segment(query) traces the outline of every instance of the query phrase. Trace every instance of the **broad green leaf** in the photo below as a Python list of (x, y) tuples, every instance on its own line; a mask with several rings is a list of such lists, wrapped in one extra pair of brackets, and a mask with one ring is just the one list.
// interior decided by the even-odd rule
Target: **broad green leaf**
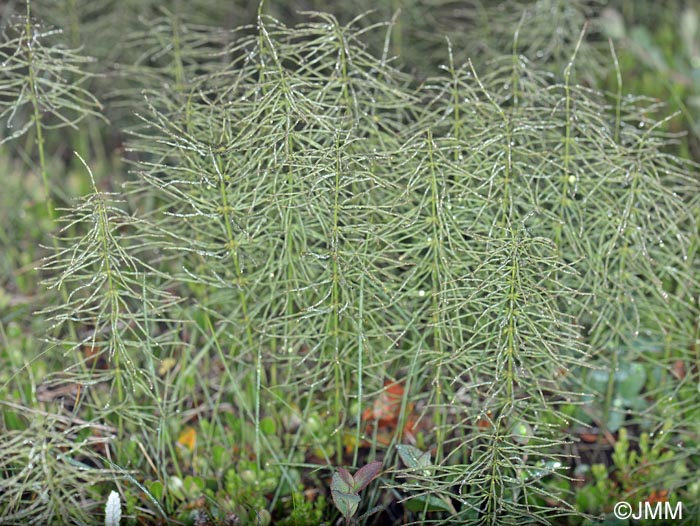
[(626, 401), (632, 401), (638, 397), (646, 382), (647, 377), (645, 368), (642, 364), (636, 363), (622, 365), (616, 374), (617, 386), (617, 393)]
[(350, 493), (354, 492), (354, 481), (351, 475), (344, 468), (339, 468), (338, 471), (333, 474), (331, 484), (331, 490), (343, 493)]
[(512, 437), (515, 442), (522, 445), (526, 445), (533, 436), (533, 432), (531, 427), (528, 423), (523, 421), (519, 421), (514, 424), (512, 428)]
[(187, 497), (192, 498), (199, 496), (205, 487), (205, 483), (203, 479), (199, 477), (189, 476), (189, 475), (184, 478), (183, 483), (184, 489)]
[(596, 369), (589, 372), (587, 380), (587, 386), (591, 394), (599, 394), (604, 395), (606, 392), (610, 374), (608, 369)]
[(408, 511), (420, 512), (424, 510), (429, 511), (445, 511), (455, 513), (455, 509), (451, 502), (446, 499), (440, 498), (434, 495), (420, 495), (405, 502), (405, 506)]
[(636, 52), (637, 56), (649, 66), (662, 72), (667, 71), (669, 68), (664, 57), (663, 53), (655, 43), (648, 29), (642, 26), (635, 26), (630, 32), (630, 39)]
[(167, 485), (169, 493), (177, 499), (181, 501), (185, 500), (184, 485), (182, 479), (176, 476), (172, 476), (168, 478)]
[(354, 516), (359, 506), (360, 500), (359, 495), (337, 491), (332, 489), (331, 492), (332, 498), (336, 506), (340, 512), (346, 519)]
[(260, 430), (266, 435), (274, 435), (276, 432), (276, 425), (273, 419), (269, 417), (265, 417), (260, 422)]
[(230, 458), (230, 457), (226, 448), (220, 445), (214, 445), (212, 448), (212, 463), (214, 467), (218, 469), (222, 469)]
[(158, 501), (162, 500), (163, 494), (163, 485), (160, 481), (152, 481), (147, 483), (148, 490), (154, 498)]
[(624, 402), (621, 398), (617, 397), (613, 400), (612, 408), (611, 406), (606, 424), (607, 429), (611, 432), (616, 432), (622, 425), (624, 421), (625, 416), (624, 407)]
[(400, 457), (403, 462), (408, 468), (421, 469), (424, 474), (428, 474), (428, 470), (424, 469), (431, 466), (431, 455), (429, 450), (424, 452), (413, 446), (402, 444), (398, 444), (396, 447)]

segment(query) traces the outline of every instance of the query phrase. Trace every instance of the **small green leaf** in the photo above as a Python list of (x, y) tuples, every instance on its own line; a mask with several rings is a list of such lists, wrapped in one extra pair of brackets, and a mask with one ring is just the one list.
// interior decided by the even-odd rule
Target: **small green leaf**
[(622, 365), (616, 374), (617, 388), (618, 394), (626, 401), (633, 401), (638, 397), (646, 382), (647, 377), (645, 368), (642, 364), (636, 363)]
[(624, 422), (625, 418), (625, 412), (624, 408), (625, 404), (623, 400), (619, 397), (615, 397), (612, 402), (608, 416), (606, 424), (607, 429), (611, 432), (615, 432), (621, 427)]
[(227, 449), (223, 446), (219, 445), (214, 445), (212, 448), (212, 464), (216, 469), (220, 469), (224, 468), (227, 461), (228, 453)]
[(350, 493), (354, 492), (354, 481), (351, 475), (343, 468), (339, 468), (338, 471), (333, 474), (331, 484), (331, 491), (337, 491), (341, 493)]
[(159, 481), (152, 481), (147, 483), (148, 489), (152, 496), (158, 501), (162, 500), (163, 492), (163, 484)]
[(188, 498), (194, 498), (199, 496), (205, 487), (205, 483), (202, 478), (188, 475), (184, 478), (183, 483), (185, 493)]
[(531, 426), (526, 422), (522, 421), (518, 421), (513, 425), (512, 430), (512, 437), (515, 442), (522, 445), (526, 445), (533, 436), (533, 432)]
[(451, 502), (447, 499), (440, 498), (433, 495), (420, 495), (405, 502), (405, 506), (407, 510), (415, 512), (420, 512), (424, 510), (429, 511), (445, 511), (453, 513), (457, 513)]
[(604, 395), (606, 392), (610, 374), (608, 370), (604, 369), (594, 369), (589, 372), (587, 379), (587, 386), (591, 393), (592, 394), (599, 394)]
[(260, 430), (266, 435), (270, 436), (276, 434), (276, 425), (273, 419), (269, 417), (265, 417), (260, 422)]
[(427, 474), (427, 470), (425, 468), (431, 467), (431, 455), (429, 450), (424, 452), (413, 446), (402, 444), (398, 444), (396, 447), (400, 457), (403, 462), (408, 468), (412, 468), (414, 469), (419, 468), (423, 469), (423, 473)]
[(176, 476), (172, 476), (168, 478), (167, 486), (169, 493), (176, 499), (181, 501), (185, 500), (184, 485), (182, 479)]
[(331, 492), (332, 498), (336, 506), (342, 515), (347, 519), (353, 516), (357, 511), (360, 501), (359, 495), (337, 491), (332, 489)]

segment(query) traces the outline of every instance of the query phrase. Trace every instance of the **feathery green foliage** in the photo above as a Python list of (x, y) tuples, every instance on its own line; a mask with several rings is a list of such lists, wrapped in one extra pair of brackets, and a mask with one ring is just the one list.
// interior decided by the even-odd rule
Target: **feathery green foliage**
[[(93, 191), (61, 218), (66, 225), (61, 231), (79, 230), (80, 234), (59, 237), (59, 252), (47, 258), (43, 269), (47, 274), (56, 273), (46, 283), (48, 287), (67, 291), (67, 301), (43, 311), (53, 322), (51, 329), (58, 328), (60, 337), (55, 343), (70, 352), (78, 351), (83, 346), (88, 346), (91, 352), (84, 358), (93, 364), (104, 353), (111, 366), (105, 377), (96, 378), (95, 371), (86, 366), (85, 384), (108, 380), (113, 375), (115, 386), (121, 392), (125, 387), (123, 382), (138, 379), (140, 369), (148, 369), (148, 362), (137, 355), (149, 355), (159, 343), (151, 334), (151, 317), (158, 316), (160, 320), (166, 307), (174, 302), (174, 297), (159, 287), (159, 272), (139, 259), (140, 252), (155, 249), (158, 237), (148, 234), (148, 227), (138, 229), (139, 221), (125, 213), (113, 196), (98, 191), (90, 171)], [(79, 328), (78, 340), (72, 341), (68, 338), (69, 332), (65, 326), (70, 324)], [(122, 416), (130, 411), (127, 406), (119, 409)]]
[(57, 34), (57, 30), (45, 30), (32, 19), (29, 4), (27, 4), (26, 16), (11, 23), (4, 28), (0, 50), (0, 90), (2, 97), (0, 108), (0, 119), (5, 129), (12, 130), (9, 134), (1, 133), (0, 144), (17, 139), (31, 130), (34, 134), (39, 160), (39, 167), (46, 195), (46, 203), (50, 218), (54, 219), (53, 206), (46, 164), (44, 135), (52, 130), (68, 127), (75, 128), (80, 121), (89, 116), (99, 117), (101, 106), (97, 99), (82, 86), (90, 76), (83, 68), (90, 60), (60, 44), (53, 44), (50, 39)]
[(1, 517), (4, 524), (13, 525), (40, 523), (91, 524), (100, 506), (94, 489), (84, 484), (84, 480), (90, 480), (92, 484), (120, 479), (119, 473), (113, 470), (96, 467), (103, 464), (94, 449), (106, 446), (109, 442), (108, 434), (115, 431), (106, 427), (34, 410), (27, 413), (26, 409), (4, 401), (2, 404), (5, 410), (22, 411), (26, 427), (20, 430), (4, 431), (3, 450), (0, 456), (0, 469), (3, 473), (2, 486), (3, 503)]

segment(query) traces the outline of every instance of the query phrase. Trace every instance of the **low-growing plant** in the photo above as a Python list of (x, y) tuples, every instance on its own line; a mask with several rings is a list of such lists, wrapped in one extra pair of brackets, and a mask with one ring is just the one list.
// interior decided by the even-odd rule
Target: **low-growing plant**
[[(341, 467), (333, 473), (331, 485), (331, 496), (335, 505), (344, 517), (346, 526), (348, 526), (353, 522), (353, 517), (357, 512), (361, 499), (359, 493), (369, 485), (373, 480), (379, 476), (383, 464), (377, 460), (362, 467), (352, 476), (346, 469)], [(363, 518), (367, 516), (366, 513)]]
[(292, 509), (286, 517), (280, 519), (277, 523), (281, 526), (315, 526), (322, 523), (322, 518), (326, 509), (326, 501), (325, 497), (321, 496), (314, 501), (307, 500), (301, 493), (295, 492), (292, 496), (293, 500)]

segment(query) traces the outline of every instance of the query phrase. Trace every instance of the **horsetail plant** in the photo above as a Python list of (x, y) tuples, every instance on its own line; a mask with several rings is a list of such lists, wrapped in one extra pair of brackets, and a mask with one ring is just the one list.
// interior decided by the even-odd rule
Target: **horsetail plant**
[[(150, 325), (158, 321), (168, 321), (161, 315), (177, 300), (171, 293), (156, 286), (162, 274), (139, 257), (142, 252), (155, 249), (158, 237), (144, 235), (145, 228), (137, 231), (139, 221), (125, 212), (117, 197), (98, 190), (91, 171), (85, 164), (94, 190), (62, 217), (64, 235), (58, 238), (59, 251), (46, 259), (43, 269), (46, 273), (57, 271), (54, 278), (47, 280), (47, 286), (68, 291), (66, 303), (50, 307), (44, 311), (53, 322), (53, 328), (63, 329), (52, 343), (65, 352), (80, 356), (74, 367), (67, 368), (63, 373), (71, 373), (71, 380), (87, 386), (110, 380), (117, 405), (111, 409), (117, 412), (120, 422), (133, 414), (138, 423), (143, 412), (137, 411), (128, 402), (138, 386), (146, 393), (151, 392), (154, 373), (153, 352), (161, 346), (162, 339), (152, 337)], [(80, 327), (76, 340), (70, 338), (70, 332), (64, 327), (70, 324)], [(94, 366), (100, 359), (109, 361), (109, 367), (98, 373)], [(74, 229), (78, 229), (79, 235), (69, 234)]]
[(39, 167), (46, 196), (46, 203), (49, 219), (56, 220), (46, 158), (45, 134), (49, 131), (67, 127), (75, 129), (79, 122), (87, 117), (101, 118), (101, 103), (82, 86), (92, 75), (85, 71), (85, 67), (92, 59), (80, 55), (78, 51), (65, 48), (61, 43), (51, 43), (61, 31), (44, 28), (33, 20), (29, 2), (24, 19), (16, 19), (4, 28), (0, 50), (0, 88), (3, 94), (3, 101), (0, 105), (0, 117), (6, 129), (11, 130), (9, 134), (3, 132), (0, 144), (18, 139), (32, 129), (34, 134), (39, 162)]

